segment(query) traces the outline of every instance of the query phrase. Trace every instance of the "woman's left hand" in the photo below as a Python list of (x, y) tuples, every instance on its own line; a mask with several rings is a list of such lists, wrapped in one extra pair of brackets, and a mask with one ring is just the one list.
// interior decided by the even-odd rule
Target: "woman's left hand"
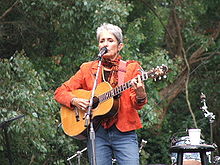
[(139, 98), (146, 98), (146, 94), (147, 95), (145, 91), (145, 86), (143, 82), (142, 83), (141, 78), (139, 74), (137, 77), (137, 78), (132, 79), (131, 84), (132, 82), (133, 89), (134, 89), (136, 93), (136, 97)]

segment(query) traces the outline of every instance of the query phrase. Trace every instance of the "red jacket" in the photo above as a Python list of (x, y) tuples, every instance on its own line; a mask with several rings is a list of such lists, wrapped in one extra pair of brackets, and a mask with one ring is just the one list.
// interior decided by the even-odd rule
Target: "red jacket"
[[(71, 104), (70, 106), (71, 99), (75, 96), (70, 92), (77, 89), (92, 90), (93, 86), (93, 83), (95, 79), (95, 75), (97, 71), (98, 61), (90, 61), (92, 62), (83, 63), (80, 68), (75, 75), (71, 77), (68, 81), (64, 82), (60, 87), (56, 89), (55, 94), (55, 100), (61, 104), (66, 106), (70, 108)], [(133, 130), (141, 128), (142, 126), (137, 110), (139, 110), (147, 103), (147, 99), (144, 103), (138, 104), (136, 100), (136, 96), (135, 92), (131, 87), (123, 92), (120, 98), (120, 105), (118, 113), (118, 119), (116, 125), (116, 126), (120, 131), (124, 132)], [(141, 72), (137, 71), (141, 68), (137, 61), (127, 61), (126, 74), (125, 72), (124, 82), (126, 82), (137, 76)], [(101, 74), (98, 79), (98, 84), (102, 82)]]

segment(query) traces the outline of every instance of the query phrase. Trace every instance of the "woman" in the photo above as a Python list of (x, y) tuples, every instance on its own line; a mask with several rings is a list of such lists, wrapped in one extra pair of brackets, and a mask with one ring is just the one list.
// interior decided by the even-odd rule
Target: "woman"
[[(112, 157), (116, 158), (117, 163), (123, 165), (139, 165), (139, 159), (137, 135), (134, 130), (141, 128), (142, 126), (137, 110), (140, 110), (147, 102), (147, 96), (143, 82), (141, 81), (139, 69), (141, 69), (139, 62), (131, 60), (126, 62), (126, 66), (124, 68), (125, 73), (123, 77), (124, 82), (132, 80), (132, 88), (127, 89), (118, 96), (119, 102), (119, 106), (117, 115), (103, 120), (95, 134), (95, 139), (96, 161), (97, 165), (112, 165)], [(121, 75), (119, 77), (119, 65), (122, 57), (118, 54), (124, 45), (123, 42), (122, 30), (117, 26), (111, 24), (103, 23), (97, 30), (97, 36), (99, 51), (104, 47), (106, 47), (108, 51), (103, 56), (101, 69), (101, 73), (98, 79), (98, 84), (105, 81), (109, 83), (114, 88), (118, 85)], [(90, 61), (82, 64), (78, 72), (65, 82), (55, 91), (55, 100), (61, 104), (70, 108), (74, 106), (82, 110), (86, 111), (89, 104), (89, 100), (78, 98), (70, 92), (77, 89), (92, 90), (98, 63), (98, 61)], [(91, 154), (91, 143), (88, 137), (88, 154), (91, 159)]]

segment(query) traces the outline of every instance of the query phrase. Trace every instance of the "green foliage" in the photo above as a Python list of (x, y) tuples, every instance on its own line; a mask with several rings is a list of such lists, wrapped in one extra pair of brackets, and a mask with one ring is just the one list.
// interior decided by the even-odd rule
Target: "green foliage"
[[(40, 1), (33, 0), (29, 1), (23, 1), (22, 7), (31, 23), (33, 22), (37, 25), (34, 31), (37, 35), (31, 44), (31, 49), (25, 49), (29, 57), (32, 53), (38, 51), (41, 58), (36, 60), (35, 55), (33, 59), (37, 69), (41, 67), (37, 64), (40, 63), (44, 66), (47, 73), (47, 69), (48, 62), (44, 60), (44, 56), (63, 56), (61, 62), (62, 66), (58, 69), (54, 68), (56, 70), (65, 74), (55, 76), (57, 86), (61, 84), (61, 80), (67, 80), (79, 67), (83, 62), (95, 59), (98, 50), (96, 36), (96, 28), (104, 22), (119, 24), (123, 27), (126, 23), (126, 19), (131, 9), (131, 5), (125, 1), (120, 2), (118, 1), (105, 1), (97, 0), (89, 1), (91, 0), (75, 1), (52, 1), (42, 0)], [(57, 73), (55, 72), (50, 72), (50, 74)]]
[(124, 38), (125, 48), (122, 50), (123, 58), (127, 59), (138, 60), (139, 60), (138, 55), (140, 52), (140, 44), (142, 44), (145, 40), (146, 38), (141, 30), (142, 22), (141, 24), (142, 20), (140, 19), (136, 19), (136, 20), (129, 24), (129, 26), (127, 28), (126, 34)]
[[(68, 141), (64, 135), (60, 136), (59, 132), (57, 131), (59, 122), (57, 119), (58, 105), (53, 98), (53, 91), (49, 90), (48, 85), (44, 79), (44, 74), (40, 73), (33, 69), (33, 65), (26, 56), (24, 52), (14, 54), (10, 60), (5, 59), (0, 61), (1, 82), (2, 88), (0, 88), (0, 99), (1, 109), (0, 114), (2, 122), (15, 117), (21, 114), (25, 114), (24, 118), (12, 122), (8, 127), (8, 133), (10, 138), (12, 154), (17, 164), (29, 164), (33, 157), (33, 164), (42, 164), (46, 161), (51, 162), (55, 160), (58, 162), (63, 162), (62, 154), (67, 153), (70, 151), (74, 151), (75, 146), (68, 144)], [(4, 158), (4, 151), (6, 151), (4, 144), (5, 139), (2, 132), (0, 147), (1, 151), (0, 150), (1, 158)], [(2, 159), (1, 162), (6, 160), (7, 159)], [(62, 153), (60, 156), (59, 150)], [(23, 159), (20, 159), (22, 154)], [(61, 147), (62, 146), (68, 146), (66, 147)]]
[(148, 93), (148, 104), (140, 111), (140, 115), (142, 119), (144, 128), (148, 128), (151, 127), (156, 124), (160, 123), (160, 116), (162, 112), (161, 106), (159, 105), (165, 101), (161, 99), (159, 95), (159, 91), (164, 88), (167, 84), (167, 83), (171, 83), (174, 79), (178, 72), (178, 68), (177, 67), (169, 57), (166, 51), (162, 50), (155, 50), (155, 52), (151, 53), (146, 56), (143, 55), (142, 60), (142, 65), (144, 69), (144, 70), (149, 71), (154, 68), (161, 65), (162, 64), (166, 65), (173, 72), (169, 73), (168, 72), (167, 78), (163, 78), (160, 80), (155, 81), (151, 79), (148, 79), (145, 83), (147, 89), (146, 89)]
[[(83, 148), (86, 144), (65, 136), (60, 126), (59, 105), (53, 100), (53, 92), (59, 85), (75, 73), (83, 62), (96, 59), (97, 51), (96, 29), (103, 21), (119, 25), (123, 30), (125, 47), (121, 53), (125, 60), (130, 59), (141, 61), (144, 70), (147, 71), (159, 65), (164, 64), (170, 68), (167, 79), (157, 82), (149, 80), (145, 82), (147, 88), (149, 103), (139, 112), (143, 122), (143, 129), (138, 130), (139, 139), (143, 138), (148, 141), (147, 146), (143, 149), (141, 159), (142, 164), (151, 163), (170, 163), (169, 151), (170, 139), (173, 134), (183, 132), (194, 124), (187, 107), (184, 94), (180, 94), (169, 107), (168, 113), (159, 128), (156, 124), (161, 123), (161, 117), (162, 109), (160, 105), (166, 101), (160, 98), (159, 92), (169, 84), (174, 82), (185, 65), (183, 58), (175, 55), (171, 57), (171, 52), (166, 52), (166, 40), (167, 30), (173, 31), (168, 25), (173, 9), (177, 9), (177, 15), (181, 22), (183, 40), (188, 59), (191, 54), (200, 47), (207, 49), (200, 65), (192, 65), (189, 88), (189, 98), (199, 126), (203, 131), (205, 140), (209, 140), (208, 124), (201, 111), (197, 111), (199, 107), (199, 96), (201, 91), (207, 95), (207, 102), (211, 110), (219, 117), (219, 85), (219, 49), (220, 43), (218, 37), (211, 46), (207, 45), (209, 36), (215, 28), (219, 19), (219, 1), (212, 0), (192, 1), (184, 1), (181, 5), (177, 5), (175, 1), (161, 1), (109, 0), (105, 1), (99, 0), (76, 0), (72, 1), (44, 0), (21, 0), (0, 22), (0, 78), (0, 122), (24, 114), (24, 118), (12, 122), (7, 129), (10, 137), (13, 156), (17, 164), (66, 164), (66, 158), (72, 155), (75, 151)], [(0, 135), (0, 162), (7, 165), (3, 132)], [(0, 13), (4, 13), (15, 1), (9, 0), (1, 4)], [(83, 157), (83, 163), (88, 164), (86, 153)], [(210, 59), (206, 57), (213, 54)]]

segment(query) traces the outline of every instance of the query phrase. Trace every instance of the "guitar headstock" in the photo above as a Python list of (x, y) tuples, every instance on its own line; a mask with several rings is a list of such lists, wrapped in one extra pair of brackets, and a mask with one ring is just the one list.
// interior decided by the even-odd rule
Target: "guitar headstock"
[(168, 68), (166, 65), (162, 64), (161, 66), (157, 66), (156, 68), (153, 68), (149, 71), (144, 73), (143, 71), (142, 73), (143, 77), (145, 77), (144, 75), (147, 75), (145, 76), (147, 77), (142, 79), (144, 79), (151, 78), (155, 80), (155, 81), (158, 80), (162, 80), (160, 79), (168, 77), (165, 75), (167, 74), (169, 69)]

